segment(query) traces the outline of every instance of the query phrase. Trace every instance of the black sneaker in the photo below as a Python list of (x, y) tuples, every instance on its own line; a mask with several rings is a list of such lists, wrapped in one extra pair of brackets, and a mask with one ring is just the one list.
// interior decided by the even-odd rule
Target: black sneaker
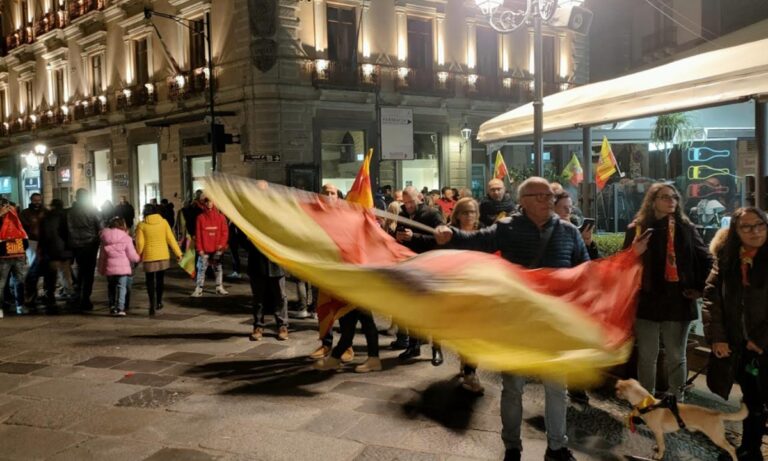
[(558, 450), (552, 450), (551, 448), (547, 448), (545, 455), (545, 461), (576, 461), (576, 460), (571, 451), (565, 447)]
[(116, 308), (111, 308), (110, 310), (110, 314), (113, 316), (117, 316), (120, 312), (120, 310)]
[(407, 337), (405, 338), (398, 338), (390, 343), (390, 348), (393, 350), (402, 350), (407, 349), (409, 345)]
[(504, 457), (504, 461), (521, 461), (521, 451), (517, 449), (511, 448), (513, 449), (506, 449)]

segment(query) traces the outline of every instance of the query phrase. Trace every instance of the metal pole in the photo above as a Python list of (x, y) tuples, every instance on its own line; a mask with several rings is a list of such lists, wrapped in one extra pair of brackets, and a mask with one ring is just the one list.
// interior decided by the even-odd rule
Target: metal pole
[(214, 88), (213, 81), (214, 76), (213, 71), (212, 41), (210, 19), (210, 12), (206, 12), (205, 17), (205, 22), (206, 30), (205, 35), (207, 43), (208, 53), (208, 76), (209, 98), (210, 123), (211, 141), (212, 172), (216, 172), (217, 168), (217, 160), (215, 128)]
[(768, 103), (759, 101), (755, 101), (755, 132), (758, 151), (757, 159), (755, 185), (755, 206), (763, 210), (768, 208), (768, 129)]
[(543, 74), (543, 64), (542, 53), (543, 43), (541, 27), (541, 18), (539, 9), (538, 0), (532, 2), (534, 25), (534, 99), (533, 103), (534, 113), (534, 166), (536, 175), (543, 176)]
[(592, 194), (592, 147), (592, 135), (590, 126), (582, 129), (582, 148), (583, 166), (582, 166), (584, 178), (581, 196), (581, 206), (582, 212), (585, 217), (594, 217), (593, 202), (594, 198)]

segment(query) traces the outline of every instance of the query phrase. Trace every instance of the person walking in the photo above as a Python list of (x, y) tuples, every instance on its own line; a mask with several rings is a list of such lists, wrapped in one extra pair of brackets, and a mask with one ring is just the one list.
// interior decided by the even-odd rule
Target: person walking
[(123, 218), (129, 231), (134, 228), (133, 227), (135, 219), (135, 210), (133, 206), (128, 202), (127, 196), (124, 195), (120, 197), (120, 201), (117, 206), (114, 207), (114, 211), (111, 213), (115, 216), (118, 216)]
[(705, 334), (712, 347), (712, 352), (717, 359), (727, 359), (728, 370), (723, 373), (714, 373), (713, 379), (718, 379), (729, 391), (734, 379), (739, 383), (749, 414), (743, 422), (742, 442), (737, 451), (738, 459), (748, 461), (764, 459), (761, 453), (762, 442), (768, 415), (768, 355), (764, 354), (768, 346), (768, 243), (768, 216), (757, 207), (738, 208), (732, 215), (730, 228), (719, 231), (711, 246), (715, 259), (704, 290), (703, 300), (704, 312), (710, 313), (705, 319)]
[(114, 217), (109, 220), (106, 228), (101, 231), (100, 236), (101, 243), (98, 262), (99, 273), (107, 277), (108, 287), (108, 298), (110, 313), (115, 316), (125, 316), (126, 298), (131, 285), (130, 279), (133, 273), (133, 265), (139, 262), (140, 258), (135, 249), (131, 238), (127, 231), (127, 225), (122, 217)]
[(40, 237), (40, 223), (46, 211), (42, 201), (42, 195), (38, 193), (33, 193), (30, 197), (30, 205), (19, 213), (19, 217), (23, 227), (28, 237), (28, 247), (26, 251), (28, 270), (26, 278), (23, 282), (25, 286), (25, 304), (34, 307), (36, 303), (38, 282), (44, 271), (39, 256), (38, 248)]
[(91, 205), (89, 191), (81, 188), (76, 191), (76, 200), (67, 213), (68, 245), (72, 251), (77, 268), (77, 277), (76, 308), (81, 311), (89, 311), (93, 309), (91, 299), (100, 240), (101, 223), (98, 211)]
[(647, 251), (643, 256), (643, 275), (639, 294), (635, 325), (635, 332), (637, 351), (637, 374), (639, 382), (653, 395), (656, 390), (657, 379), (656, 372), (661, 339), (664, 345), (664, 359), (666, 371), (668, 392), (674, 394), (680, 402), (683, 398), (682, 388), (687, 378), (687, 340), (691, 323), (699, 317), (695, 300), (701, 297), (705, 281), (712, 265), (711, 257), (701, 237), (680, 206), (680, 195), (672, 185), (665, 183), (657, 183), (650, 186), (634, 220), (629, 226), (625, 235), (624, 248), (628, 248), (644, 232), (651, 230)]
[(144, 206), (143, 213), (143, 219), (136, 227), (136, 249), (141, 258), (146, 278), (146, 286), (149, 299), (149, 315), (153, 316), (158, 311), (163, 309), (164, 280), (165, 272), (170, 266), (170, 248), (177, 260), (181, 259), (182, 253), (169, 224), (159, 213), (158, 207), (149, 204)]
[(57, 280), (60, 274), (63, 281), (62, 292), (68, 296), (73, 293), (73, 286), (71, 266), (71, 261), (73, 257), (72, 251), (67, 247), (68, 234), (66, 214), (62, 200), (58, 199), (53, 199), (50, 204), (50, 208), (45, 214), (40, 223), (40, 232), (39, 255), (44, 274), (44, 289), (46, 294), (45, 303), (47, 311), (52, 314), (57, 312), (55, 296)]
[(221, 259), (228, 242), (228, 229), (226, 218), (215, 207), (213, 203), (208, 197), (203, 195), (202, 202), (205, 208), (196, 220), (196, 226), (195, 247), (198, 255), (196, 273), (196, 287), (191, 296), (196, 297), (202, 297), (206, 274), (206, 270), (209, 265), (214, 269), (216, 284), (216, 293), (220, 295), (227, 295), (228, 293), (223, 286), (223, 268)]
[[(23, 282), (26, 276), (28, 268), (25, 250), (27, 246), (27, 235), (18, 216), (17, 208), (5, 198), (0, 198), (0, 293), (6, 293), (6, 287), (9, 282), (9, 273), (17, 282), (15, 289), (15, 306), (17, 315), (24, 315), (28, 313), (24, 305), (24, 289)], [(3, 307), (0, 303), (0, 313)]]
[(240, 246), (247, 250), (248, 257), (247, 270), (252, 294), (253, 330), (249, 337), (250, 341), (262, 341), (265, 325), (264, 312), (265, 308), (274, 315), (277, 328), (277, 339), (283, 341), (288, 339), (288, 309), (285, 285), (286, 272), (280, 266), (272, 262), (262, 253), (256, 247), (241, 231), (238, 235)]

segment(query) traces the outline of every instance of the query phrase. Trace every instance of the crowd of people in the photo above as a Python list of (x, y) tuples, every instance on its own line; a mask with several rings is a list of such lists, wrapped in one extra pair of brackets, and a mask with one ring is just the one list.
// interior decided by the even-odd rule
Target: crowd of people
[[(185, 250), (194, 249), (196, 274), (192, 297), (203, 296), (206, 273), (213, 272), (216, 294), (228, 294), (223, 285), (223, 254), (232, 251), (233, 278), (241, 278), (240, 249), (248, 254), (245, 270), (253, 295), (253, 341), (263, 340), (268, 313), (274, 316), (278, 341), (289, 339), (288, 299), (285, 286), (288, 273), (264, 256), (215, 206), (201, 190), (176, 213), (167, 201), (143, 205), (141, 221), (134, 227), (135, 212), (124, 196), (116, 207), (103, 206), (100, 213), (93, 207), (87, 191), (81, 189), (69, 210), (57, 199), (45, 209), (40, 194), (32, 194), (29, 207), (21, 211), (0, 197), (0, 275), (5, 303), (22, 316), (41, 303), (50, 314), (57, 311), (56, 296), (64, 296), (73, 311), (93, 310), (91, 295), (96, 269), (107, 278), (109, 313), (122, 317), (129, 308), (132, 274), (140, 263), (145, 273), (150, 316), (163, 309), (164, 276), (173, 257), (180, 261)], [(697, 300), (703, 300), (707, 336), (712, 344), (713, 356), (727, 371), (720, 376), (727, 392), (734, 380), (740, 384), (750, 413), (744, 424), (744, 437), (738, 450), (739, 460), (763, 459), (759, 451), (768, 415), (768, 307), (768, 219), (763, 211), (750, 206), (733, 212), (729, 229), (721, 229), (709, 248), (682, 209), (680, 193), (669, 183), (656, 183), (648, 189), (638, 213), (625, 234), (624, 245), (639, 254), (643, 270), (634, 329), (638, 380), (652, 395), (660, 382), (663, 390), (683, 401), (687, 375), (686, 348), (692, 322), (698, 318)], [(519, 184), (515, 203), (501, 180), (490, 180), (484, 200), (476, 201), (468, 190), (459, 191), (446, 187), (439, 191), (383, 188), (375, 197), (375, 205), (390, 214), (379, 222), (391, 237), (418, 254), (440, 248), (467, 249), (496, 253), (510, 262), (530, 268), (570, 268), (601, 256), (593, 235), (594, 226), (576, 224), (572, 199), (563, 188), (535, 176)], [(317, 370), (339, 370), (354, 359), (352, 345), (358, 322), (365, 337), (368, 358), (353, 369), (360, 373), (381, 371), (379, 333), (371, 312), (355, 307), (339, 319), (339, 336), (335, 343), (332, 328), (310, 355)], [(574, 460), (567, 445), (566, 416), (568, 390), (561, 383), (545, 382), (546, 461)], [(502, 434), (508, 460), (521, 460), (522, 395), (527, 378), (505, 373), (501, 398)], [(396, 339), (389, 345), (404, 362), (420, 357), (423, 343), (431, 340), (393, 324)], [(313, 317), (323, 295), (306, 282), (298, 281), (299, 318)], [(459, 372), (463, 389), (481, 395), (484, 389), (477, 375), (477, 365), (463, 360)], [(344, 199), (334, 184), (324, 184), (320, 193), (329, 201)], [(432, 339), (432, 365), (443, 364), (442, 347)], [(665, 373), (657, 377), (657, 360), (663, 344)], [(570, 389), (571, 399), (589, 401), (583, 390)], [(39, 278), (44, 284), (38, 297)]]

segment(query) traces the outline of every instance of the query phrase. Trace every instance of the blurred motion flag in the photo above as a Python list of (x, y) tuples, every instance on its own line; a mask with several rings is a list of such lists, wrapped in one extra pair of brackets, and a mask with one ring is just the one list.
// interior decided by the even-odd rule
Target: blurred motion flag
[(266, 256), (295, 275), (319, 287), (337, 299), (392, 317), (395, 322), (423, 337), (431, 336), (446, 347), (454, 349), (468, 362), (499, 371), (512, 372), (576, 384), (588, 384), (600, 379), (599, 369), (625, 362), (631, 349), (631, 335), (641, 271), (639, 259), (632, 250), (572, 268), (527, 270), (494, 255), (473, 251), (439, 250), (417, 255), (398, 243), (381, 228), (373, 211), (341, 200), (332, 202), (319, 195), (240, 177), (218, 175), (205, 179), (205, 190), (220, 208), (252, 241)]
[(189, 274), (191, 278), (194, 278), (196, 274), (196, 253), (195, 248), (194, 241), (188, 234), (186, 238), (189, 244), (183, 255), (179, 263), (180, 267)]
[(495, 160), (493, 176), (494, 178), (503, 180), (504, 178), (508, 178), (508, 170), (505, 164), (501, 151), (497, 151), (497, 155)]
[(596, 176), (595, 180), (598, 191), (602, 190), (611, 176), (617, 172), (617, 163), (607, 138), (604, 136), (596, 172)]
[(577, 156), (574, 152), (571, 159), (565, 167), (562, 174), (563, 179), (570, 182), (572, 185), (576, 186), (584, 180), (583, 169)]
[[(316, 311), (318, 316), (319, 330), (319, 337), (322, 339), (332, 327), (334, 322), (353, 309), (355, 307), (345, 302), (330, 296), (323, 290), (319, 290)], [(371, 158), (373, 154), (373, 148), (370, 148), (364, 159), (351, 188), (348, 193), (346, 198), (347, 202), (356, 203), (368, 209), (373, 208), (374, 205), (369, 171)]]

